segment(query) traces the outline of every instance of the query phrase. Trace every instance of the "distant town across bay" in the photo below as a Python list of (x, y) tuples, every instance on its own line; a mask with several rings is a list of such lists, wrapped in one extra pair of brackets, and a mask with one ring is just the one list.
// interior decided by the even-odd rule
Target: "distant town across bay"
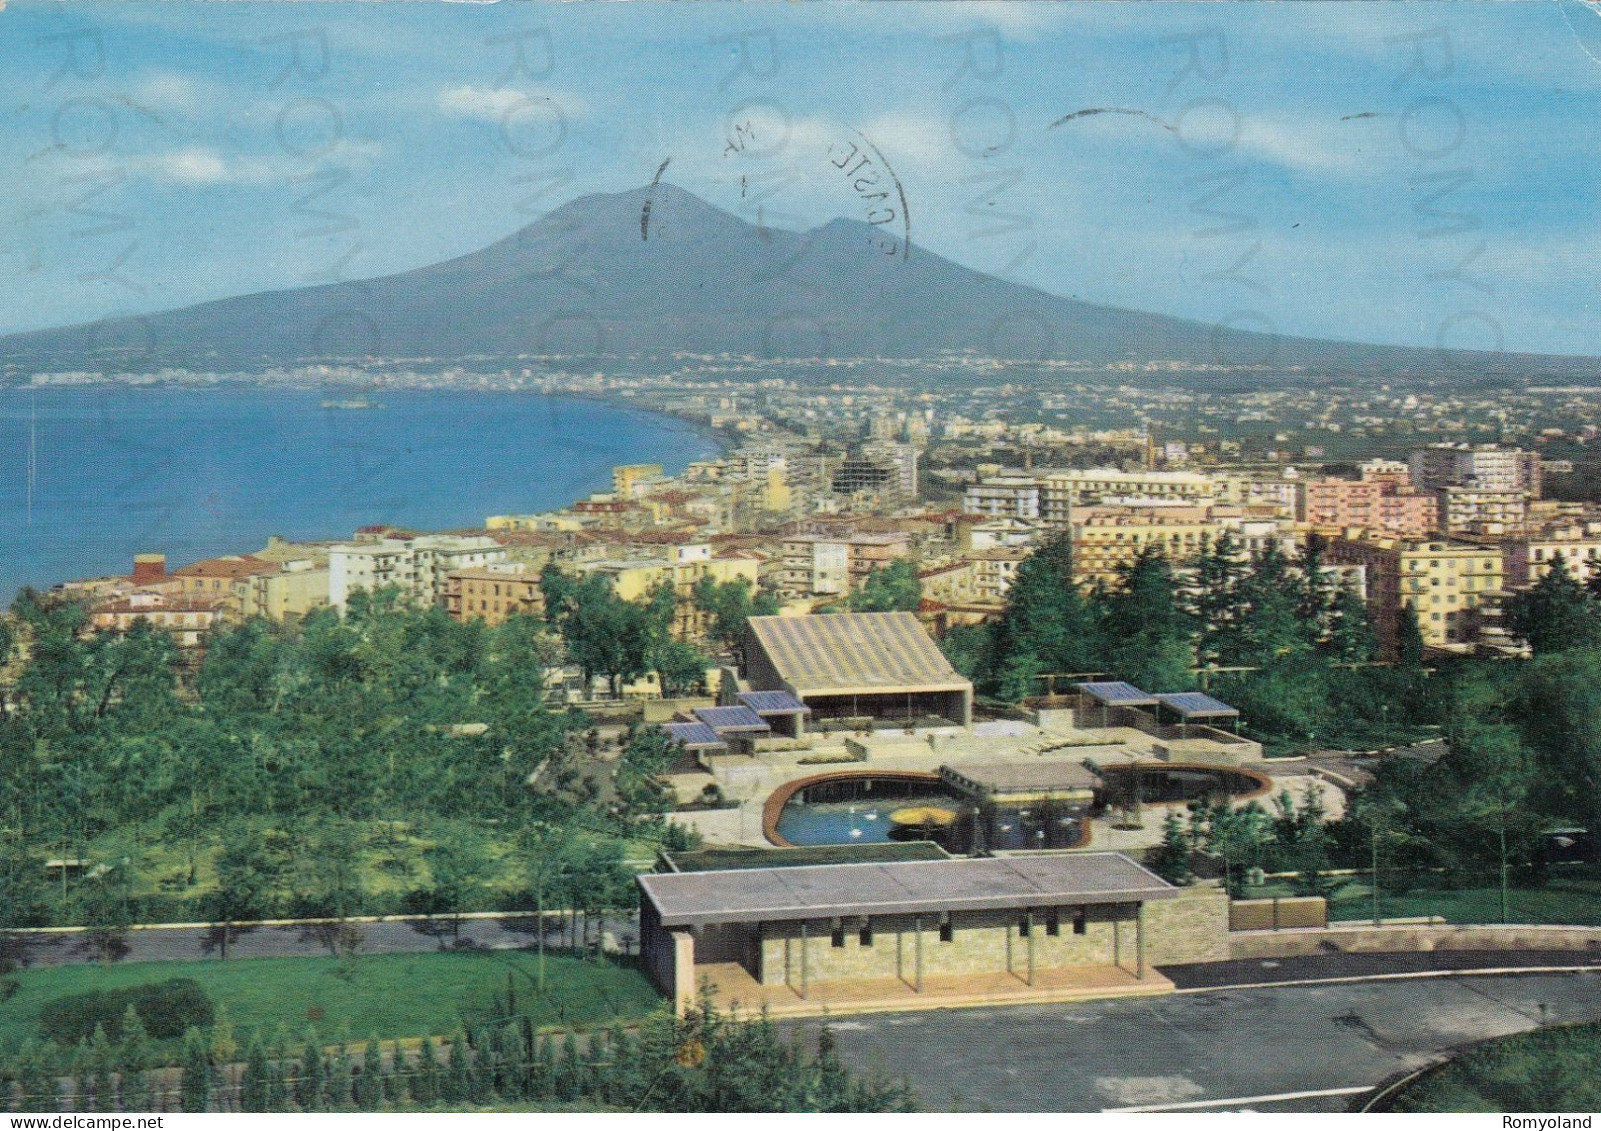
[(348, 538), (356, 526), (381, 523), (427, 530), (481, 527), (486, 514), (552, 509), (608, 485), (613, 465), (647, 459), (674, 471), (719, 450), (710, 432), (672, 417), (581, 398), (493, 392), (383, 390), (384, 411), (332, 411), (323, 402), (356, 396), (346, 389), (145, 388), (100, 384), (0, 391), (0, 527), (6, 531), (0, 562), (0, 600), (8, 602), (24, 584), (44, 588), (66, 579), (127, 571), (132, 554), (154, 550), (179, 562), (258, 548), (272, 533), (299, 539)]

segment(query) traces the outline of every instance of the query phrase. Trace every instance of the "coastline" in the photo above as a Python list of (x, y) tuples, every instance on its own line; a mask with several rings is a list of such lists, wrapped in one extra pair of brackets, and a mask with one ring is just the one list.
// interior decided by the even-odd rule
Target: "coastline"
[[(135, 552), (167, 552), (177, 563), (257, 550), (274, 533), (305, 542), (348, 538), (359, 526), (383, 524), (421, 531), (482, 530), (490, 514), (556, 511), (610, 486), (610, 467), (636, 461), (678, 463), (720, 458), (738, 443), (738, 435), (689, 416), (624, 398), (529, 389), (373, 387), (370, 382), (271, 383), (255, 382), (126, 382), (111, 380), (0, 390), (7, 429), (27, 428), (34, 399), (63, 398), (39, 419), (40, 492), (26, 503), (20, 485), (0, 497), (20, 537), (0, 582), (0, 596), (8, 604), (24, 586), (45, 589), (62, 582), (115, 574)], [(386, 409), (355, 412), (317, 408), (318, 398), (354, 393), (357, 387)], [(458, 398), (474, 407), (455, 431), (439, 427), (441, 408)], [(274, 438), (235, 434), (236, 414), (271, 424)], [(542, 418), (535, 406), (586, 408), (571, 426)], [(521, 411), (504, 411), (503, 398), (514, 393), (542, 395), (520, 401)], [(292, 417), (274, 413), (271, 402), (279, 395), (296, 404)], [(448, 449), (455, 466), (442, 469), (429, 457), (435, 448)], [(497, 428), (496, 444), (485, 448), (477, 434), (486, 425)], [(261, 470), (276, 461), (291, 467), (282, 479)], [(419, 483), (451, 483), (452, 491), (431, 493)], [(215, 399), (184, 396), (204, 391), (239, 394)], [(272, 439), (292, 441), (293, 451), (274, 450)], [(163, 398), (194, 413), (164, 411)], [(230, 405), (212, 420), (207, 403)], [(571, 447), (551, 442), (563, 434), (575, 440)], [(652, 433), (665, 439), (641, 444)]]

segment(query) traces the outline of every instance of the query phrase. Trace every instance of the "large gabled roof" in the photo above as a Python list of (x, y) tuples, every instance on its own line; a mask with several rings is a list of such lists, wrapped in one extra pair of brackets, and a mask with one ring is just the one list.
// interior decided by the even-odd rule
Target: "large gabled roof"
[(972, 686), (950, 664), (913, 613), (904, 612), (822, 614), (796, 617), (769, 616), (751, 617), (748, 623), (751, 636), (781, 680), (798, 695), (940, 691), (968, 691)]

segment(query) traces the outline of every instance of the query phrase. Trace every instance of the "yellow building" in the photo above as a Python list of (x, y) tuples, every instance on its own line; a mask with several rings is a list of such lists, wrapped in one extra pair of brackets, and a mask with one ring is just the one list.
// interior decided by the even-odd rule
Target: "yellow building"
[(1075, 509), (1072, 526), (1074, 579), (1085, 588), (1101, 583), (1111, 586), (1120, 581), (1121, 571), (1132, 565), (1144, 550), (1159, 549), (1175, 569), (1187, 568), (1205, 548), (1228, 533), (1242, 559), (1261, 552), (1274, 543), (1286, 556), (1296, 553), (1293, 525), (1289, 520), (1255, 514), (1255, 509), (1236, 506), (1194, 506), (1175, 504), (1085, 506)]
[(263, 617), (279, 622), (298, 619), (329, 603), (329, 569), (325, 566), (318, 566), (311, 558), (286, 561), (278, 572), (252, 575), (248, 579), (245, 599), (246, 615)]
[(613, 493), (623, 499), (631, 499), (637, 494), (640, 487), (649, 481), (662, 479), (664, 474), (662, 464), (645, 464), (621, 465), (613, 468)]
[(1415, 608), (1424, 645), (1432, 647), (1458, 646), (1477, 642), (1486, 624), (1497, 616), (1505, 584), (1504, 554), (1500, 548), (1445, 541), (1409, 541), (1400, 539), (1365, 537), (1353, 532), (1330, 543), (1328, 557), (1333, 563), (1366, 565), (1370, 615), (1385, 653), (1394, 655), (1401, 610), (1406, 604)]
[(630, 601), (645, 601), (663, 584), (671, 585), (677, 600), (673, 633), (679, 639), (691, 640), (704, 638), (709, 627), (709, 617), (695, 606), (694, 589), (704, 577), (722, 584), (744, 578), (754, 590), (758, 581), (759, 561), (749, 557), (713, 557), (709, 545), (701, 543), (670, 547), (671, 557), (603, 560), (583, 563), (578, 568), (585, 573), (600, 573), (609, 577), (618, 596)]

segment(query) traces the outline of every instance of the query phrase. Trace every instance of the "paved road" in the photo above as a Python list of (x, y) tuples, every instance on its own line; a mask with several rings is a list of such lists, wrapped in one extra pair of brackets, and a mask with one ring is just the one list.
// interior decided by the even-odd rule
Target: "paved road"
[[(392, 953), (428, 951), (456, 946), (501, 949), (536, 946), (538, 940), (534, 916), (462, 920), (458, 942), (447, 920), (353, 923), (361, 934), (360, 953)], [(115, 943), (117, 960), (131, 962), (221, 958), (221, 930), (183, 927), (133, 930), (123, 933)], [(21, 966), (55, 966), (100, 961), (103, 954), (94, 937), (84, 932), (0, 933), (0, 958), (8, 958)], [(330, 954), (328, 929), (317, 926), (267, 926), (235, 929), (228, 938), (228, 958), (317, 956)], [(608, 917), (604, 926), (615, 944), (627, 940), (630, 950), (638, 931), (630, 917)], [(548, 918), (547, 946), (559, 947), (566, 936), (553, 912)], [(597, 928), (591, 923), (591, 939)]]
[[(909, 1080), (925, 1108), (1063, 1112), (1182, 1105), (1200, 1110), (1342, 1111), (1353, 1093), (1430, 1062), (1445, 1050), (1472, 1041), (1534, 1028), (1542, 1021), (1601, 1019), (1600, 971), (1560, 975), (1484, 975), (1241, 990), (1207, 990), (1147, 999), (845, 1018), (831, 1022), (847, 1063)], [(786, 1025), (816, 1031), (818, 1021)]]

